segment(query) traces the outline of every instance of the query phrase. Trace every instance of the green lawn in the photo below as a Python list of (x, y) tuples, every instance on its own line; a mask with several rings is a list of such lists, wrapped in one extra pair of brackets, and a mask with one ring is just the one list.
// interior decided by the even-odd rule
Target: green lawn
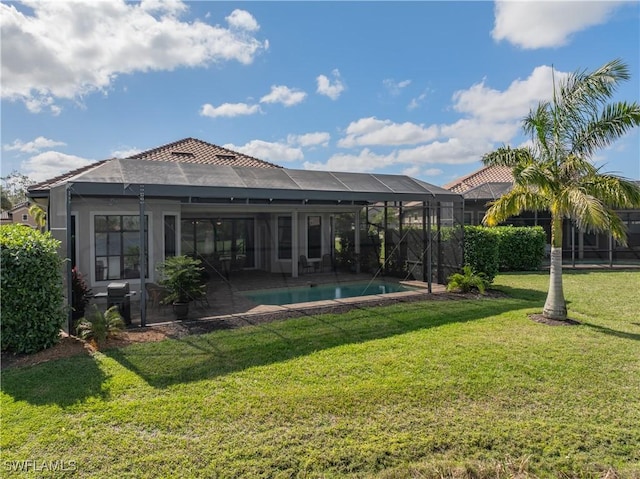
[[(565, 291), (571, 315), (581, 326), (551, 327), (530, 321), (526, 314), (541, 311), (548, 279), (544, 273), (497, 276), (495, 286), (509, 293), (508, 298), (413, 303), (355, 310), (347, 314), (314, 316), (141, 345), (11, 370), (2, 373), (2, 477), (90, 477), (101, 478), (152, 477), (380, 477), (384, 478), (499, 477), (623, 477), (640, 477), (640, 272), (565, 272)], [(11, 472), (25, 459), (51, 468), (64, 466), (67, 472)]]

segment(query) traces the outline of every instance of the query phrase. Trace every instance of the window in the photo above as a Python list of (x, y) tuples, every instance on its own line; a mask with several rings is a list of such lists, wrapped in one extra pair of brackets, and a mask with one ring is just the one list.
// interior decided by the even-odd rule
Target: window
[(280, 216), (278, 219), (278, 259), (292, 259), (292, 218), (289, 216)]
[(22, 221), (26, 221), (24, 222), (28, 221), (28, 216), (27, 214), (23, 214), (22, 217)]
[(166, 215), (164, 218), (164, 258), (172, 257), (176, 255), (176, 216), (172, 215)]
[[(95, 277), (96, 281), (140, 278), (139, 259), (139, 238), (140, 232), (139, 215), (95, 215), (94, 220), (95, 248)], [(148, 277), (148, 218), (146, 216), (144, 228), (146, 243), (145, 249), (146, 253), (145, 263), (147, 267), (144, 275)]]
[(467, 225), (473, 225), (473, 212), (471, 211), (465, 211), (464, 214), (464, 224)]

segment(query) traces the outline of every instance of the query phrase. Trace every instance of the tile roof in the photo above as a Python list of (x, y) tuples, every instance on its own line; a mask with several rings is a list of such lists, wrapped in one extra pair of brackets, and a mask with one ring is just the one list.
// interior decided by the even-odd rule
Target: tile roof
[(281, 168), (280, 166), (234, 151), (203, 141), (192, 138), (187, 138), (130, 156), (129, 158), (162, 161), (168, 161), (214, 165), (221, 165), (242, 167), (263, 168)]
[[(184, 163), (193, 163), (211, 165), (218, 165), (259, 168), (281, 168), (280, 166), (194, 138), (187, 138), (152, 149), (131, 156), (128, 158), (158, 161), (168, 161)], [(70, 171), (50, 179), (35, 184), (28, 187), (28, 191), (34, 193), (39, 191), (45, 192), (55, 185), (79, 175), (114, 159), (107, 159)]]
[(513, 183), (513, 177), (511, 172), (511, 168), (503, 166), (486, 166), (466, 176), (457, 179), (443, 186), (443, 188), (447, 189), (453, 192), (461, 194), (473, 188), (490, 183), (494, 184), (501, 183)]

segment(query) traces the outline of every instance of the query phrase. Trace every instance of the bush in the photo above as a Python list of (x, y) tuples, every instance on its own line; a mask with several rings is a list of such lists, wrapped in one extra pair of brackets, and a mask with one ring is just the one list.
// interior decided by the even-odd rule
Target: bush
[(499, 267), (501, 271), (530, 271), (540, 269), (545, 255), (546, 234), (543, 228), (539, 226), (525, 227), (502, 226), (495, 228), (499, 240), (498, 245)]
[(1, 273), (1, 293), (2, 307), (1, 342), (2, 350), (10, 350), (17, 353), (32, 353), (52, 346), (58, 341), (61, 328), (66, 318), (66, 309), (64, 303), (63, 282), (61, 274), (62, 259), (58, 256), (57, 249), (60, 243), (49, 235), (22, 225), (0, 225)]
[(495, 228), (489, 228), (481, 226), (464, 226), (464, 264), (470, 266), (473, 271), (484, 273), (487, 281), (492, 282), (498, 272), (499, 266), (499, 239)]
[(125, 328), (125, 324), (120, 314), (117, 306), (113, 306), (104, 313), (98, 310), (97, 306), (93, 305), (89, 313), (79, 321), (76, 327), (77, 333), (82, 339), (95, 341), (97, 345), (101, 344), (109, 337), (115, 336)]
[(447, 291), (455, 291), (465, 293), (469, 292), (474, 289), (476, 289), (482, 294), (484, 294), (486, 289), (489, 285), (490, 282), (488, 281), (483, 273), (475, 273), (469, 265), (464, 265), (462, 273), (455, 273), (448, 278)]
[(85, 310), (93, 295), (91, 290), (87, 285), (82, 274), (74, 267), (72, 270), (72, 318), (74, 321), (80, 319), (85, 315)]

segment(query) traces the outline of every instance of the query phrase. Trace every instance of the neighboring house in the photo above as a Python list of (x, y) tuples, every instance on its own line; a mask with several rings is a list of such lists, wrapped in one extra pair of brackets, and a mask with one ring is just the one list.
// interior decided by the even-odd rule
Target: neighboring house
[[(353, 214), (356, 254), (358, 253), (361, 211), (370, 205), (419, 201), (434, 215), (441, 202), (456, 208), (462, 213), (462, 196), (404, 175), (397, 175), (290, 170), (191, 137), (124, 159), (105, 160), (30, 187), (28, 193), (31, 199), (44, 207), (48, 213), (50, 230), (63, 244), (63, 251), (87, 278), (94, 291), (104, 291), (111, 280), (130, 280), (133, 288), (140, 282), (140, 270), (146, 271), (144, 282), (157, 280), (155, 265), (171, 255), (188, 254), (201, 258), (210, 274), (226, 274), (230, 271), (252, 269), (298, 276), (300, 254), (313, 261), (334, 253), (336, 217), (346, 214)], [(146, 240), (141, 241), (140, 224), (146, 231)]]
[(38, 228), (36, 223), (29, 213), (29, 209), (32, 203), (25, 201), (16, 205), (9, 210), (0, 213), (0, 224), (23, 224), (34, 228)]
[[(622, 210), (618, 213), (627, 227), (628, 235), (628, 247), (623, 247), (616, 242), (607, 234), (598, 234), (580, 231), (572, 225), (570, 221), (565, 221), (563, 238), (563, 248), (565, 257), (569, 258), (608, 261), (640, 261), (640, 210)], [(464, 195), (464, 223), (471, 225), (481, 224), (489, 202), (493, 201), (509, 191), (513, 184), (513, 177), (510, 168), (501, 166), (491, 166), (481, 168), (465, 176), (455, 180), (443, 186), (447, 190)], [(517, 226), (529, 226), (538, 225), (543, 227), (547, 234), (547, 241), (550, 245), (550, 214), (546, 212), (524, 212), (523, 214), (508, 220), (506, 224)]]

